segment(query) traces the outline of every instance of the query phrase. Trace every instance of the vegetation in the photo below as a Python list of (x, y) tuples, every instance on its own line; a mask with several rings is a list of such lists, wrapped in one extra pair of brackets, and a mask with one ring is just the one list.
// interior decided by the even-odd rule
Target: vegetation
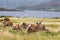
[(12, 9), (4, 8), (0, 8), (0, 11), (21, 11), (23, 10), (16, 9)]
[(0, 18), (9, 17), (13, 17), (11, 16), (2, 16), (4, 15), (0, 16)]
[[(11, 27), (0, 27), (0, 40), (60, 40), (60, 31), (56, 32), (53, 31), (56, 31), (52, 29), (55, 29), (60, 28), (60, 25), (58, 24), (56, 24), (56, 22), (60, 22), (60, 19), (52, 19), (40, 18), (10, 18), (12, 22), (16, 23), (25, 22), (37, 22), (38, 20), (38, 22), (42, 21), (42, 23), (49, 23), (47, 24), (43, 24), (47, 27), (51, 27), (52, 31), (47, 32), (41, 31), (36, 32), (29, 34), (26, 33), (26, 30), (20, 31), (21, 30), (16, 31), (18, 30), (12, 30)], [(2, 19), (1, 17), (0, 20)], [(48, 24), (51, 23), (53, 24)], [(18, 20), (18, 21), (17, 22), (17, 20)]]

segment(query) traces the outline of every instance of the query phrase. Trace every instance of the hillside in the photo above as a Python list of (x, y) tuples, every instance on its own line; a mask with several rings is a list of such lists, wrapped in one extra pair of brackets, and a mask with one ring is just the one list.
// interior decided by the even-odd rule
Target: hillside
[(21, 11), (23, 10), (15, 9), (10, 9), (4, 8), (0, 8), (0, 11)]
[(38, 10), (49, 11), (60, 11), (60, 0), (52, 0), (52, 1), (45, 3), (39, 4), (32, 6), (22, 6), (16, 8), (18, 9), (29, 10)]
[[(0, 0), (0, 7), (11, 8), (15, 8), (19, 6), (28, 5), (32, 5), (30, 4), (35, 5), (41, 3), (47, 2), (47, 0), (4, 0)], [(51, 0), (48, 0), (49, 1)]]

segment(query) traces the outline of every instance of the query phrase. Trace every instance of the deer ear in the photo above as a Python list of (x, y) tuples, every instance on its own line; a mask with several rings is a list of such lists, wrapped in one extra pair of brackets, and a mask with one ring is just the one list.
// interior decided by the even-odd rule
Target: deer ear
[(35, 23), (38, 24), (38, 22)]
[(39, 23), (40, 25), (42, 23), (42, 19)]
[(36, 24), (38, 24), (37, 22)]
[(38, 23), (41, 24), (41, 22)]

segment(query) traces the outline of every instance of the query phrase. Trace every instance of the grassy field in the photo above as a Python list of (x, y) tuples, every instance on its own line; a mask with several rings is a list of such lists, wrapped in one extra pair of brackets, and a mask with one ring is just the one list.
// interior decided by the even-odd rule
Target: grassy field
[[(0, 40), (60, 40), (60, 19), (53, 19), (41, 18), (10, 18), (12, 22), (17, 23), (25, 22), (29, 22), (33, 23), (42, 21), (42, 25), (43, 24), (48, 28), (49, 28), (50, 31), (48, 32), (41, 31), (32, 33), (31, 34), (27, 34), (26, 31), (27, 30), (19, 31), (15, 30), (11, 30), (11, 27), (0, 27)], [(2, 19), (1, 17), (0, 20)]]

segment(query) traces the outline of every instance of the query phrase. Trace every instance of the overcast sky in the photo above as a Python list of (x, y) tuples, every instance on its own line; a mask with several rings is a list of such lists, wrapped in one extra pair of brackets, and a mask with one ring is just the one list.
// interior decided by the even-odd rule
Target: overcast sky
[(52, 0), (0, 0), (0, 7), (17, 7), (23, 5), (32, 5), (30, 4), (36, 5), (37, 4), (47, 2)]

